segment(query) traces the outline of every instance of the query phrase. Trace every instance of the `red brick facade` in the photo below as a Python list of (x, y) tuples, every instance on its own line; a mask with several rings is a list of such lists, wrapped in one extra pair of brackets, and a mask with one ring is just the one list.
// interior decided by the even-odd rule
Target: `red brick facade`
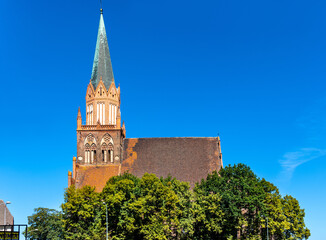
[(213, 171), (218, 170), (222, 167), (222, 156), (219, 137), (203, 138), (138, 138), (130, 139), (126, 138), (125, 125), (121, 124), (120, 101), (120, 87), (116, 88), (113, 73), (102, 12), (100, 22), (91, 80), (87, 88), (86, 95), (86, 124), (82, 125), (82, 117), (79, 109), (77, 119), (77, 156), (73, 160), (73, 171), (68, 173), (68, 185), (74, 185), (79, 188), (86, 185), (95, 186), (97, 191), (101, 191), (107, 181), (110, 177), (118, 175), (127, 171), (135, 175), (141, 177), (145, 172), (154, 173), (158, 176), (166, 176), (171, 175), (183, 181), (188, 181), (192, 186)]

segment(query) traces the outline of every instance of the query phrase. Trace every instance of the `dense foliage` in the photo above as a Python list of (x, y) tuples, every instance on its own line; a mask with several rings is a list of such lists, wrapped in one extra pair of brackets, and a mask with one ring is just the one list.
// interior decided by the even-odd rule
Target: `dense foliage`
[(28, 223), (29, 225), (28, 229), (27, 236), (29, 239), (48, 240), (46, 239), (58, 240), (63, 239), (62, 216), (61, 212), (57, 211), (53, 209), (43, 208), (36, 208), (33, 215), (28, 217)]
[(269, 238), (275, 240), (306, 239), (311, 235), (304, 222), (305, 211), (300, 208), (298, 201), (290, 196), (281, 197), (277, 187), (263, 179), (259, 179), (248, 166), (241, 164), (233, 166), (228, 166), (217, 172), (210, 174), (191, 190), (188, 183), (178, 181), (173, 177), (159, 178), (152, 174), (146, 174), (141, 178), (128, 174), (112, 177), (100, 193), (95, 192), (94, 188), (87, 186), (81, 189), (76, 189), (73, 185), (66, 190), (64, 203), (62, 205), (62, 212), (40, 208), (36, 209), (35, 214), (29, 217), (29, 239), (76, 239), (102, 240), (106, 239), (106, 207), (108, 215), (108, 229), (109, 239), (155, 239), (159, 240), (168, 239), (219, 239), (223, 240), (236, 239), (267, 239), (267, 222), (268, 220)]

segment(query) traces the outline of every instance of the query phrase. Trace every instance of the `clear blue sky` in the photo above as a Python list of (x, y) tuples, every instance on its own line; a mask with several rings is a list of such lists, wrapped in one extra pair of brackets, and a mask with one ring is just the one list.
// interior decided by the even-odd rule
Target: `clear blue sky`
[[(326, 1), (278, 0), (258, 0), (240, 1), (218, 0), (112, 1), (103, 0), (104, 16), (116, 83), (121, 85), (122, 117), (126, 124), (127, 137), (217, 136), (219, 132), (221, 137), (224, 165), (242, 162), (249, 165), (259, 177), (263, 177), (277, 185), (283, 194), (292, 194), (306, 211), (306, 223), (312, 232), (311, 240), (322, 240), (324, 235), (326, 192), (326, 83)], [(15, 218), (15, 223), (25, 223), (35, 207), (59, 208), (67, 182), (67, 172), (72, 169), (72, 158), (76, 153), (76, 121), (78, 105), (85, 117), (85, 91), (91, 75), (99, 18), (99, 1), (82, 0), (32, 1), (14, 0), (1, 0), (0, 5), (0, 22), (1, 132), (0, 199), (13, 202), (9, 207)]]

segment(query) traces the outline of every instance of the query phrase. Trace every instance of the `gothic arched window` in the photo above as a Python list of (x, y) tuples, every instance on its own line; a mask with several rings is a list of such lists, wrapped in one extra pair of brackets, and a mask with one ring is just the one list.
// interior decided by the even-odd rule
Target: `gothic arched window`
[(93, 162), (96, 161), (96, 145), (93, 143), (91, 146), (91, 163), (95, 163)]
[(87, 142), (85, 145), (85, 158), (84, 156), (85, 162), (86, 164), (90, 163), (90, 146)]
[(96, 162), (96, 141), (95, 137), (91, 134), (89, 134), (85, 139), (84, 143), (85, 147), (85, 163), (87, 164), (94, 163), (95, 160)]
[(106, 163), (109, 162), (113, 163), (114, 159), (113, 157), (114, 155), (113, 149), (114, 149), (113, 141), (112, 137), (108, 134), (105, 134), (102, 139), (101, 142), (102, 157), (102, 161)]

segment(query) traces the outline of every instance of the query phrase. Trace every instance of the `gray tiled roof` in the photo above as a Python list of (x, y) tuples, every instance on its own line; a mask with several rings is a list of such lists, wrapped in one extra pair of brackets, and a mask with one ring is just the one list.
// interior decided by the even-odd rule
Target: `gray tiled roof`
[(101, 10), (99, 26), (96, 46), (94, 59), (91, 80), (92, 84), (95, 90), (101, 78), (107, 89), (107, 91), (112, 82), (114, 77), (112, 67), (110, 55), (107, 38), (105, 27), (104, 23), (102, 10)]
[[(0, 225), (12, 225), (14, 224), (14, 219), (12, 215), (6, 205), (4, 201), (2, 200), (0, 200)], [(4, 224), (4, 220), (5, 208), (6, 210), (6, 219), (5, 224)]]

